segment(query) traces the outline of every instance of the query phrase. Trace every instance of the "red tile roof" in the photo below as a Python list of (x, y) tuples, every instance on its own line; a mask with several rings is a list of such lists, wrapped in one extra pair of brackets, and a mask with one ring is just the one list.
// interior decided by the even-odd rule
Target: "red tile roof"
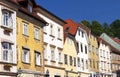
[(120, 38), (119, 40), (116, 36), (115, 38), (111, 38), (117, 43), (120, 44)]
[(68, 23), (63, 26), (65, 32), (67, 29), (67, 32), (71, 34), (71, 35), (75, 35), (77, 31), (78, 25), (77, 23), (70, 19), (69, 20), (65, 20), (66, 23)]

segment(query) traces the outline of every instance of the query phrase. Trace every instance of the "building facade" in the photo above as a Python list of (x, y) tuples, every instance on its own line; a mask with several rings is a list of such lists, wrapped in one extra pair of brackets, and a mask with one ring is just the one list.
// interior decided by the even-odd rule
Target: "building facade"
[(78, 51), (77, 49), (77, 62), (78, 66), (77, 67), (78, 73), (80, 77), (89, 77), (90, 71), (89, 73), (88, 64), (88, 47), (89, 41), (86, 30), (85, 29), (83, 25), (82, 24), (78, 24), (78, 25), (75, 37), (77, 46)]
[(0, 46), (0, 50), (1, 48), (0, 53), (0, 77), (15, 77), (17, 74), (17, 68), (16, 64), (17, 66), (16, 50), (16, 7), (15, 9), (16, 5), (15, 5), (10, 1), (5, 0), (1, 0), (0, 3), (0, 44), (1, 42)]
[(111, 77), (112, 76), (111, 69), (111, 50), (109, 45), (104, 42), (101, 38), (98, 38), (99, 44), (99, 50), (98, 48), (99, 52), (99, 76), (102, 77)]
[(118, 41), (113, 39), (106, 34), (104, 33), (99, 37), (103, 39), (101, 40), (105, 40), (103, 41), (108, 44), (111, 50), (111, 72), (109, 73), (112, 73), (112, 77), (119, 77), (120, 75), (120, 60), (119, 62), (120, 54), (120, 44), (118, 39)]
[(91, 71), (90, 77), (98, 77), (99, 69), (99, 56), (98, 47), (98, 43), (97, 39), (94, 35), (90, 33), (89, 36), (89, 42), (90, 40), (89, 45), (89, 67), (90, 73)]
[(43, 26), (47, 25), (46, 24), (46, 22), (38, 16), (36, 10), (35, 12), (36, 7), (36, 4), (34, 0), (17, 0), (16, 2), (19, 6), (17, 14), (17, 23), (16, 28), (17, 26), (17, 33), (16, 31), (17, 37), (17, 55), (18, 63), (17, 61), (18, 75), (16, 76), (21, 77), (44, 77), (44, 70), (43, 53)]
[(38, 15), (48, 23), (48, 25), (44, 27), (44, 35), (43, 33), (44, 41), (44, 57), (45, 71), (44, 71), (46, 74), (49, 73), (49, 77), (64, 77), (65, 73), (64, 73), (63, 58), (63, 40), (64, 42), (63, 35), (63, 26), (65, 23), (64, 21), (48, 11), (40, 6), (39, 7), (37, 10), (38, 10)]
[(70, 32), (72, 32), (71, 29), (72, 27), (70, 26), (75, 26), (69, 21), (71, 20), (66, 20), (67, 24), (66, 24), (62, 27), (64, 27), (64, 45), (63, 43), (64, 47), (63, 45), (64, 60), (65, 73), (65, 77), (78, 77), (77, 66), (77, 61), (76, 63), (77, 57), (77, 55), (76, 44), (74, 35)]

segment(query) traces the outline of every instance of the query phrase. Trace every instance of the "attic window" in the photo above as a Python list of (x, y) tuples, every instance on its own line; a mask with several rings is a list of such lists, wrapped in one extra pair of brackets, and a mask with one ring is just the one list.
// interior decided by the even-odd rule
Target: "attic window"
[(68, 32), (69, 28), (69, 27), (67, 27), (66, 29)]
[(32, 13), (33, 7), (31, 2), (29, 0), (28, 5), (28, 9), (30, 13)]

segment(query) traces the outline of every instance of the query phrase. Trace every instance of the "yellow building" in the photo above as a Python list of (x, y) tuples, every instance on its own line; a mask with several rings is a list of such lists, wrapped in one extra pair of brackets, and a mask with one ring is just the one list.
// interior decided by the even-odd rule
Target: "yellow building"
[(70, 29), (71, 31), (70, 27), (71, 29), (70, 25), (74, 26), (70, 23), (66, 23), (68, 24), (64, 25), (64, 42), (63, 46), (64, 44), (63, 48), (64, 60), (65, 74), (65, 77), (78, 77), (77, 68), (76, 58), (77, 60), (76, 56), (77, 58), (77, 53), (75, 43), (76, 45), (75, 40), (74, 34), (73, 36), (70, 30), (69, 32)]
[(90, 34), (89, 37), (89, 42), (90, 40), (89, 47), (89, 69), (91, 74), (89, 75), (92, 77), (97, 76), (99, 71), (99, 68), (98, 63), (99, 59), (98, 52), (99, 54), (98, 49), (98, 44), (97, 39), (94, 35)]
[[(21, 7), (18, 9), (17, 16), (17, 30), (16, 34), (17, 32), (16, 38), (17, 36), (17, 53), (18, 65), (17, 63), (18, 71), (18, 76), (21, 77), (40, 77), (44, 75), (44, 68), (43, 64), (44, 66), (43, 57), (43, 32), (42, 28), (45, 24), (46, 26), (46, 22), (39, 17), (35, 12), (34, 14), (34, 9), (36, 8), (32, 8), (36, 6), (36, 2), (35, 4), (34, 0), (29, 0), (28, 2), (25, 0), (19, 1), (21, 0), (17, 1), (17, 5), (18, 3)], [(27, 6), (22, 6), (25, 4)]]

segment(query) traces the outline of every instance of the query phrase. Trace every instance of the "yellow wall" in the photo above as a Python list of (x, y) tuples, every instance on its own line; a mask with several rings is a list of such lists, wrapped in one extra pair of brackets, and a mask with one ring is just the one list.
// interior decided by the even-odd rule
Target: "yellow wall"
[[(19, 70), (19, 68), (23, 69), (36, 70), (40, 71), (43, 70), (43, 66), (39, 66), (35, 66), (35, 55), (34, 50), (36, 50), (40, 52), (41, 54), (41, 59), (43, 55), (43, 37), (42, 32), (43, 34), (42, 27), (41, 29), (38, 25), (37, 27), (39, 27), (40, 31), (39, 29), (39, 34), (40, 40), (38, 40), (34, 39), (34, 27), (35, 25), (34, 24), (24, 20), (20, 18), (17, 18), (17, 51), (18, 61), (18, 65), (17, 66)], [(30, 64), (26, 64), (22, 62), (22, 46), (28, 47), (30, 50)], [(28, 37), (24, 35), (23, 34), (23, 24), (22, 26), (23, 22), (23, 21), (28, 23)], [(41, 60), (42, 65), (43, 65), (42, 61)]]
[[(98, 50), (98, 45), (97, 38), (92, 35), (91, 34), (89, 38), (90, 44), (89, 57), (89, 59), (91, 59), (92, 66), (91, 68), (89, 63), (89, 67), (90, 71), (94, 72), (98, 72), (99, 71), (98, 64), (99, 63), (97, 63), (99, 59), (98, 58), (96, 47)], [(94, 46), (94, 51), (92, 51), (92, 46)], [(93, 59), (95, 63), (95, 67), (93, 66), (94, 64), (93, 63)]]
[[(68, 64), (64, 64), (66, 63), (64, 62), (63, 61), (65, 70), (69, 71), (73, 72), (77, 72), (77, 69), (75, 65), (74, 67), (74, 56), (76, 58), (77, 55), (75, 45), (73, 39), (71, 39), (68, 37), (67, 37), (64, 44), (63, 49), (63, 53), (67, 55), (67, 58)], [(72, 66), (71, 67), (70, 63), (69, 59), (70, 61), (69, 57), (72, 56), (72, 60), (73, 60)], [(76, 77), (77, 74), (73, 73), (71, 74), (68, 72), (68, 75), (72, 75), (73, 74), (74, 76), (72, 77)], [(71, 41), (71, 42), (70, 43), (70, 41)], [(64, 56), (64, 55), (63, 54), (63, 56)], [(64, 60), (64, 59), (63, 58), (63, 60)], [(76, 64), (77, 66), (77, 63)], [(71, 70), (72, 68), (72, 71)]]

